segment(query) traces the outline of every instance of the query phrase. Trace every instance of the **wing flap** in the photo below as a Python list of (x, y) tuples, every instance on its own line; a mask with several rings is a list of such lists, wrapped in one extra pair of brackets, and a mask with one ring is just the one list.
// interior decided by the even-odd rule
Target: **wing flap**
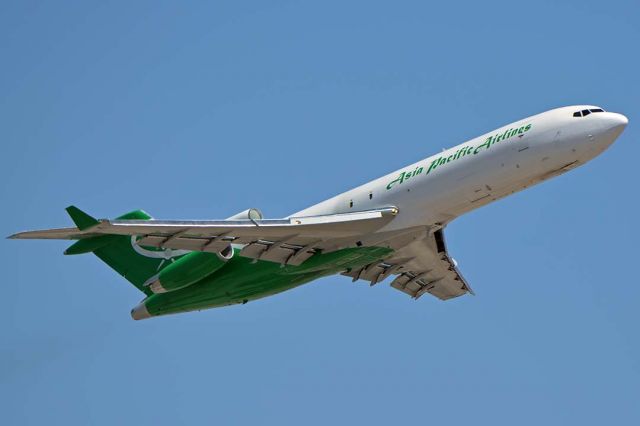
[(473, 292), (447, 251), (441, 229), (434, 232), (417, 233), (414, 241), (395, 249), (394, 257), (364, 267), (359, 270), (348, 271), (343, 274), (349, 276), (355, 281), (359, 279), (370, 281), (371, 285), (377, 284), (391, 275), (396, 275), (390, 286), (416, 299), (428, 293), (442, 300), (446, 300)]

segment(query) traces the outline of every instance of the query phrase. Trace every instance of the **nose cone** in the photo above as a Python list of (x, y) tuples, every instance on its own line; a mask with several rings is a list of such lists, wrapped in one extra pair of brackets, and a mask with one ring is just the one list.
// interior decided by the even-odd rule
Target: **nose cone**
[(604, 125), (605, 132), (604, 136), (608, 144), (610, 144), (614, 142), (626, 127), (628, 123), (628, 118), (622, 114), (616, 113), (607, 113), (606, 122)]
[(622, 114), (616, 113), (609, 113), (607, 119), (607, 126), (610, 131), (615, 131), (619, 135), (624, 129), (628, 123), (628, 118)]
[(597, 153), (599, 153), (612, 144), (619, 136), (628, 124), (628, 120), (626, 116), (618, 113), (608, 112), (599, 113), (593, 114), (593, 119), (596, 124), (595, 132), (594, 133), (595, 139), (590, 135), (590, 139), (595, 142), (594, 148), (597, 148)]

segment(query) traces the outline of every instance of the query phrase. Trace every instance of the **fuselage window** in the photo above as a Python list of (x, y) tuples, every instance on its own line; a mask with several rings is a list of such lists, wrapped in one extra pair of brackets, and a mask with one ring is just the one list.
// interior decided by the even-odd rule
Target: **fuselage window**
[(582, 113), (583, 117), (589, 115), (590, 113), (591, 112), (587, 109), (583, 110), (582, 109)]

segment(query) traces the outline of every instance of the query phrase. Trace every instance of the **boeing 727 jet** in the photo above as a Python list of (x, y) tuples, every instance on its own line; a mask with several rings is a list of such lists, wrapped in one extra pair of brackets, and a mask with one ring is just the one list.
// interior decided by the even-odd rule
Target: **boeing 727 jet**
[(69, 255), (92, 252), (147, 296), (130, 313), (135, 320), (158, 316), (243, 303), (285, 291), (324, 276), (340, 274), (375, 285), (393, 276), (390, 286), (416, 299), (426, 294), (445, 300), (473, 292), (446, 248), (444, 229), (457, 217), (505, 196), (564, 173), (593, 159), (613, 143), (629, 122), (624, 115), (606, 111), (596, 106), (580, 105), (554, 109), (507, 125), (281, 219), (264, 219), (258, 209), (248, 209), (225, 220), (154, 220), (144, 211), (136, 210), (112, 220), (94, 218), (73, 206), (66, 208), (76, 227), (25, 232), (10, 236), (16, 239), (59, 239), (78, 240), (64, 252)]

